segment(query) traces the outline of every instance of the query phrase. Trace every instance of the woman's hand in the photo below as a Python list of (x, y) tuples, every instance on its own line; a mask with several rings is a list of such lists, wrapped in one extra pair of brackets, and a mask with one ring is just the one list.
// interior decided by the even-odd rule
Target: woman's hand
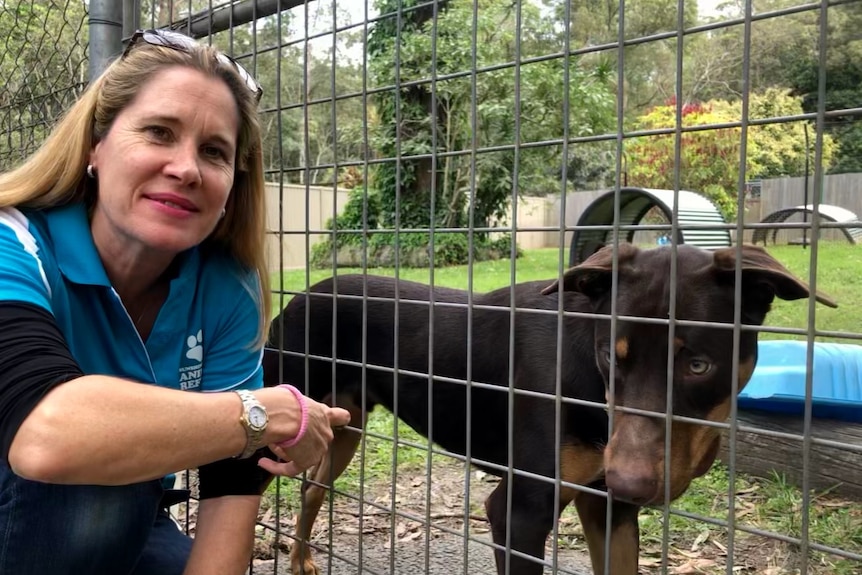
[(333, 428), (346, 426), (350, 420), (350, 413), (344, 409), (325, 405), (303, 395), (295, 388), (284, 386), (293, 393), (302, 412), (302, 420), (298, 435), (293, 439), (276, 444), (269, 444), (269, 449), (283, 461), (275, 461), (269, 458), (260, 458), (259, 465), (265, 470), (276, 475), (295, 476), (318, 463), (326, 453), (333, 438)]

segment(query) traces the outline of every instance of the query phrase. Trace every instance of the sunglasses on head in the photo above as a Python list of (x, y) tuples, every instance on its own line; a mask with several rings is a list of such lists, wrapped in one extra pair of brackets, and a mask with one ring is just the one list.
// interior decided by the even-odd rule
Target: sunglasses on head
[[(185, 52), (189, 52), (200, 46), (195, 40), (183, 34), (170, 30), (138, 30), (131, 37), (120, 59), (125, 58), (136, 44), (143, 42), (150, 45), (165, 47)], [(255, 95), (256, 101), (260, 101), (263, 91), (262, 87), (252, 75), (245, 68), (232, 58), (218, 50), (217, 59), (222, 63), (233, 67), (248, 88)]]

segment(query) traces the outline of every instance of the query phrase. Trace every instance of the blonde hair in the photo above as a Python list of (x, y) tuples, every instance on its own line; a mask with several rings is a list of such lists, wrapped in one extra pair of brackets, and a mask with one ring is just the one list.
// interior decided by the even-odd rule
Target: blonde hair
[(201, 45), (188, 51), (139, 43), (123, 58), (115, 61), (87, 89), (56, 125), (42, 146), (22, 165), (11, 171), (0, 175), (0, 208), (11, 207), (45, 208), (78, 201), (94, 205), (97, 192), (85, 176), (90, 153), (95, 144), (107, 134), (118, 114), (131, 103), (142, 85), (163, 69), (175, 66), (184, 66), (223, 80), (234, 95), (240, 120), (233, 187), (225, 207), (226, 212), (212, 233), (202, 244), (202, 249), (222, 251), (244, 267), (258, 273), (259, 285), (247, 287), (254, 296), (261, 316), (258, 336), (253, 345), (259, 348), (265, 343), (270, 322), (271, 308), (269, 273), (266, 258), (265, 186), (263, 172), (260, 128), (255, 95), (231, 66), (218, 61), (215, 49)]

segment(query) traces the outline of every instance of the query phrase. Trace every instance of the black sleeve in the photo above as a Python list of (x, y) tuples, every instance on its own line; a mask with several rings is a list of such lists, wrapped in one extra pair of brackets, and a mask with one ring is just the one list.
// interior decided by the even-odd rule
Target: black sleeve
[(258, 466), (257, 463), (261, 457), (278, 458), (269, 450), (265, 448), (258, 451), (250, 457), (246, 459), (229, 458), (201, 466), (198, 471), (199, 487), (199, 499), (205, 499), (231, 495), (261, 495), (273, 477), (270, 473)]
[(0, 302), (0, 451), (0, 459), (7, 461), (10, 446), (21, 424), (40, 401), (54, 387), (83, 375), (82, 371), (74, 359), (62, 334), (52, 314), (39, 306), (21, 302)]
[[(39, 306), (21, 302), (0, 302), (0, 447), (2, 460), (7, 461), (9, 448), (21, 424), (46, 394), (56, 386), (84, 375), (71, 353), (52, 314)], [(201, 498), (235, 495), (261, 494), (272, 478), (271, 474), (256, 465), (261, 456), (276, 457), (268, 450), (262, 449), (246, 460), (227, 459), (202, 466), (199, 470), (200, 492)]]

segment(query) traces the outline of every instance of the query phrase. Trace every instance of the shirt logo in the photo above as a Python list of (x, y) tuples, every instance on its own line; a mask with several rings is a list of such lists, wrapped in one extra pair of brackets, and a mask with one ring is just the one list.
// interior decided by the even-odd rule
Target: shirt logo
[(187, 345), (189, 349), (186, 353), (187, 358), (201, 362), (203, 358), (202, 335), (202, 330), (199, 330), (196, 335), (190, 335), (187, 339)]
[[(181, 366), (179, 370), (179, 376), (180, 388), (183, 390), (192, 390), (200, 388), (202, 379), (203, 339), (202, 330), (198, 330), (196, 334), (189, 335), (186, 340), (186, 350), (184, 355), (186, 359), (181, 362)], [(189, 359), (194, 363), (190, 364)]]

